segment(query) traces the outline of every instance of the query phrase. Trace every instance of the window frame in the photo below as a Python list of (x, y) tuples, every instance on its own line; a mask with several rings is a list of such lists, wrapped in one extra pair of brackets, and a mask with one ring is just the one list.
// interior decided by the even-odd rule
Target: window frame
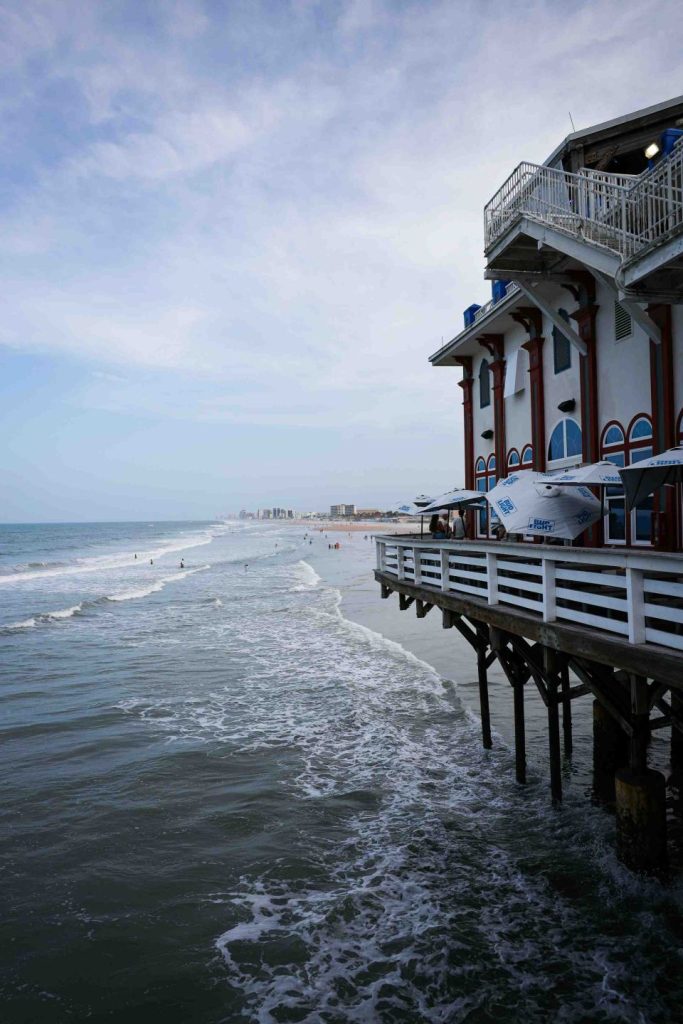
[[(556, 375), (570, 369), (572, 365), (571, 351), (572, 345), (567, 335), (563, 334), (557, 326), (554, 326), (552, 331), (553, 345), (553, 360), (554, 374)], [(558, 309), (558, 315), (569, 324), (569, 317), (567, 313), (564, 309)], [(558, 359), (558, 352), (561, 344), (563, 348), (564, 360)]]

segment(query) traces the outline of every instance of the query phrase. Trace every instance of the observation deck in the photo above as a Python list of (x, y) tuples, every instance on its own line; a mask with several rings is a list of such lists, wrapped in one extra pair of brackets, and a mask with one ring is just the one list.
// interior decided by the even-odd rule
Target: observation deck
[(568, 257), (613, 279), (624, 295), (640, 301), (683, 301), (683, 141), (653, 168), (638, 175), (616, 174), (587, 168), (574, 173), (557, 168), (523, 162), (519, 164), (485, 207), (484, 220), (487, 277), (509, 279), (521, 275), (551, 276), (559, 258)]

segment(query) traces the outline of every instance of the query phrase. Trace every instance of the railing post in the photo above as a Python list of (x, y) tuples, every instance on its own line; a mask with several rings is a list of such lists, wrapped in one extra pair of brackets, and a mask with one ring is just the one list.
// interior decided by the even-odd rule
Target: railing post
[(441, 590), (444, 592), (448, 592), (450, 588), (450, 580), (449, 576), (450, 572), (449, 555), (449, 551), (442, 548), (440, 553), (441, 569)]
[(640, 644), (645, 642), (644, 590), (643, 585), (643, 570), (627, 567), (625, 572), (626, 582), (626, 593), (628, 624), (628, 636), (630, 644)]
[(417, 546), (413, 548), (414, 566), (414, 579), (415, 585), (421, 584), (421, 573), (420, 550)]
[(404, 550), (403, 545), (397, 544), (397, 576), (399, 580), (405, 580), (404, 557)]
[(376, 543), (377, 571), (381, 573), (384, 572), (385, 560), (385, 543), (377, 539)]
[(499, 603), (498, 590), (497, 561), (497, 555), (491, 552), (486, 552), (487, 593), (488, 604), (493, 605)]
[(543, 557), (542, 562), (542, 610), (544, 622), (553, 622), (556, 618), (556, 565), (555, 561), (548, 557)]

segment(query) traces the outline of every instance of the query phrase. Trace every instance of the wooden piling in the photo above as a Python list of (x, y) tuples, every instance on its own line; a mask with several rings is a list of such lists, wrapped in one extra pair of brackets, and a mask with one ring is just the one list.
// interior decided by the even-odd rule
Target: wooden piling
[(487, 672), (487, 667), (486, 644), (481, 638), (477, 650), (477, 662), (480, 706), (480, 710), (482, 727), (482, 741), (484, 748), (491, 749), (492, 745)]
[(514, 713), (515, 751), (515, 765), (517, 782), (522, 784), (526, 782), (525, 724), (524, 709), (524, 683), (518, 682), (513, 685)]
[(560, 676), (562, 696), (562, 721), (564, 756), (569, 759), (572, 755), (573, 749), (572, 717), (569, 672), (566, 658), (562, 656), (560, 670)]
[(548, 690), (550, 699), (547, 710), (548, 714), (549, 744), (551, 787), (552, 799), (554, 803), (561, 803), (562, 799), (561, 755), (559, 721), (559, 713), (557, 697), (557, 684), (548, 683)]

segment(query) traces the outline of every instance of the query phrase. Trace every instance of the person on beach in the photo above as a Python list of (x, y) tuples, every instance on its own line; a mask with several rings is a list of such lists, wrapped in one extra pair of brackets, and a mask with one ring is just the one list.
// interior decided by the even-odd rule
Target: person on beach
[(137, 557), (137, 552), (136, 554), (135, 552), (134, 559), (137, 560), (138, 556)]
[(184, 559), (181, 559), (179, 568), (183, 569), (185, 568), (184, 563)]
[(150, 559), (150, 565), (153, 565), (154, 564), (153, 559)]

